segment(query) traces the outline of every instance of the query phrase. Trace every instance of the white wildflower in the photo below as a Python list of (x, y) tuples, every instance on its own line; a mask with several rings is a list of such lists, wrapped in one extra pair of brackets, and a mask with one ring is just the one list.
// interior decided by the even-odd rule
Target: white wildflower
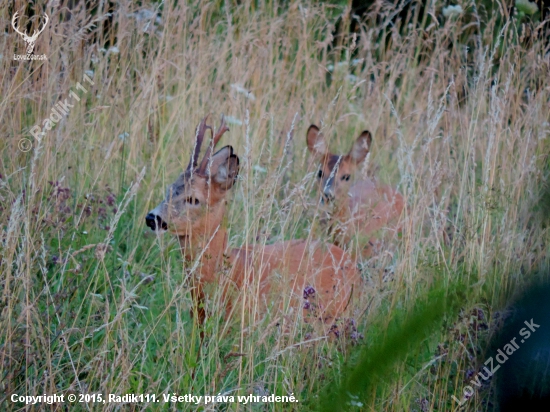
[(256, 99), (253, 93), (246, 89), (242, 86), (237, 84), (231, 84), (231, 88), (235, 90), (236, 92), (244, 95), (249, 99), (252, 101), (256, 101), (254, 100)]
[(239, 119), (231, 116), (226, 116), (225, 119), (226, 120), (228, 124), (242, 125), (243, 124), (242, 120)]
[(538, 12), (538, 8), (537, 4), (528, 0), (516, 0), (515, 3), (516, 6), (519, 11), (529, 15), (532, 15)]
[(459, 5), (450, 5), (442, 9), (443, 14), (446, 18), (450, 18), (458, 16), (463, 13), (463, 8)]

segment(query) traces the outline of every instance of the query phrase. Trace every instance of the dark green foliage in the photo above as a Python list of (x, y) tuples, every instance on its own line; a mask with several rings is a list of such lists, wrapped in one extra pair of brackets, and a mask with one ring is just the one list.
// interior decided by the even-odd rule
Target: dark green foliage
[[(343, 373), (341, 385), (334, 389), (332, 385), (328, 385), (326, 397), (321, 404), (320, 410), (326, 411), (349, 410), (351, 405), (358, 404), (358, 400), (364, 400), (376, 396), (377, 390), (391, 377), (391, 373), (400, 364), (406, 363), (412, 366), (418, 363), (414, 358), (423, 344), (434, 333), (440, 334), (443, 319), (453, 320), (467, 301), (465, 293), (465, 285), (459, 282), (449, 285), (440, 282), (426, 295), (418, 299), (412, 308), (396, 309), (387, 323), (381, 317), (378, 325), (371, 325), (369, 328), (378, 330), (379, 340), (364, 347), (357, 361)], [(386, 323), (387, 329), (383, 330)]]

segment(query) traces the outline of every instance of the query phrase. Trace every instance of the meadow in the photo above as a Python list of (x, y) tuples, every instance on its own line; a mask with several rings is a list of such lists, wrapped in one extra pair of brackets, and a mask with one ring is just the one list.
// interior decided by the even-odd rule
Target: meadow
[[(196, 395), (294, 395), (298, 403), (211, 404), (131, 402), (126, 404), (80, 403), (69, 410), (109, 411), (272, 410), (458, 411), (464, 388), (489, 355), (485, 345), (498, 328), (508, 300), (548, 269), (548, 139), (550, 135), (550, 57), (544, 24), (524, 13), (466, 3), (453, 14), (437, 1), (422, 15), (417, 7), (396, 22), (397, 7), (382, 2), (352, 34), (347, 5), (301, 1), (132, 2), (125, 0), (108, 16), (104, 1), (90, 14), (78, 2), (70, 15), (65, 1), (45, 7), (51, 21), (37, 40), (35, 54), (47, 54), (46, 61), (13, 61), (13, 53), (24, 53), (25, 43), (10, 27), (14, 5), (0, 5), (6, 31), (0, 39), (0, 403), (6, 411), (24, 410), (24, 404), (11, 402), (10, 395), (125, 393)], [(145, 215), (163, 199), (166, 189), (187, 166), (197, 124), (209, 112), (215, 127), (224, 113), (230, 129), (219, 145), (232, 144), (241, 159), (240, 175), (228, 198), (227, 225), (232, 246), (305, 238), (329, 240), (319, 225), (318, 168), (306, 148), (306, 131), (311, 122), (323, 126), (332, 151), (344, 153), (364, 128), (374, 135), (372, 150), (360, 173), (396, 187), (406, 198), (402, 234), (369, 259), (358, 262), (366, 289), (352, 311), (357, 333), (334, 341), (312, 336), (310, 326), (299, 321), (284, 329), (269, 315), (254, 324), (241, 315), (226, 321), (217, 294), (207, 302), (206, 343), (199, 354), (199, 329), (188, 311), (192, 306), (189, 279), (197, 268), (185, 263), (177, 240), (169, 234), (157, 235), (145, 226)], [(485, 381), (465, 403), (462, 410), (496, 411), (492, 380)], [(39, 139), (30, 132), (66, 100), (70, 106)], [(25, 410), (68, 410), (59, 405), (34, 405)]]

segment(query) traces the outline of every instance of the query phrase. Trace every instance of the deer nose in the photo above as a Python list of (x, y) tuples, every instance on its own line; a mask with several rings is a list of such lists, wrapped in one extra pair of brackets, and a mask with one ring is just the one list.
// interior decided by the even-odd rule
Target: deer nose
[(332, 192), (333, 191), (324, 191), (323, 193), (322, 200), (328, 202), (330, 202), (334, 200), (334, 196)]
[(146, 225), (152, 229), (153, 231), (160, 229), (167, 230), (168, 226), (162, 219), (161, 217), (152, 213), (148, 213), (148, 214), (145, 219), (146, 221)]
[(323, 198), (327, 201), (333, 201), (335, 196), (334, 193), (333, 186), (330, 184), (333, 182), (327, 182), (324, 187), (322, 193)]

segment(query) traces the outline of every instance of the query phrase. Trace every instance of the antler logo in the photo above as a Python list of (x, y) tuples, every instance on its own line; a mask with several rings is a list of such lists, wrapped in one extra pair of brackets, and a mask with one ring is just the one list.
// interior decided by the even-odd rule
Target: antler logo
[(32, 36), (28, 36), (26, 32), (22, 32), (18, 29), (17, 24), (18, 12), (16, 12), (12, 19), (12, 25), (15, 31), (22, 36), (24, 40), (27, 44), (27, 55), (32, 54), (35, 46), (35, 43), (39, 35), (45, 28), (49, 21), (49, 18), (47, 14), (44, 14), (45, 21), (41, 29), (35, 30)]

